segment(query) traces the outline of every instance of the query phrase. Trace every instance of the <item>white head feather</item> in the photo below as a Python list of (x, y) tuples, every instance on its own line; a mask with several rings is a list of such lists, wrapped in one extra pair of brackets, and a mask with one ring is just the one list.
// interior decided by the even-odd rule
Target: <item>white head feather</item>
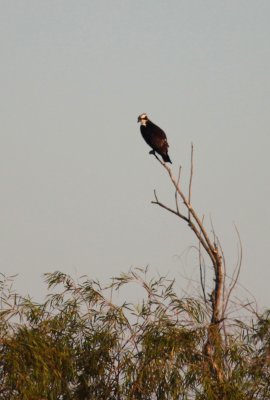
[(143, 114), (139, 115), (138, 120), (138, 122), (142, 123), (140, 124), (143, 125), (145, 126), (147, 122), (148, 118), (146, 113), (141, 113)]

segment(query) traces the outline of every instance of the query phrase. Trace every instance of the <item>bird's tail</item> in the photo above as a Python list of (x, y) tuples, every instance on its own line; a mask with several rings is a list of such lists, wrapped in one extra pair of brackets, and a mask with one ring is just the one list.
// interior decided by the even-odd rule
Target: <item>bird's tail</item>
[(167, 152), (167, 154), (163, 154), (162, 157), (164, 162), (168, 162), (172, 164), (172, 162), (168, 154)]

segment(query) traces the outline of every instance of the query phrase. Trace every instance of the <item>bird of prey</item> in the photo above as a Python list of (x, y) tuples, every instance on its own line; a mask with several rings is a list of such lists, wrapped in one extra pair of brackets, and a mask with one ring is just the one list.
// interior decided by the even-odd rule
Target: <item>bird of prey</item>
[(164, 131), (159, 127), (149, 120), (146, 113), (139, 115), (138, 120), (141, 123), (140, 130), (143, 137), (146, 142), (152, 149), (148, 154), (153, 154), (158, 153), (162, 158), (164, 162), (172, 163), (168, 154), (168, 149), (169, 145), (168, 144), (166, 135)]

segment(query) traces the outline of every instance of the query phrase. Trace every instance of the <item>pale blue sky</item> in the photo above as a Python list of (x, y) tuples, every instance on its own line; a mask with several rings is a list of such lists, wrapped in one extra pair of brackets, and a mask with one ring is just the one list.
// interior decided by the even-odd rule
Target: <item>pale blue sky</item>
[(182, 164), (183, 184), (187, 183), (191, 140), (195, 147), (194, 206), (207, 222), (211, 216), (227, 258), (227, 268), (231, 272), (237, 258), (237, 245), (233, 222), (238, 226), (243, 243), (244, 257), (240, 281), (254, 294), (261, 306), (269, 306), (270, 263), (269, 258), (270, 199), (269, 176), (270, 78), (270, 4), (268, 0), (105, 1), (82, 1), (1, 0), (0, 5), (0, 88), (0, 122), (1, 126), (0, 169), (1, 195), (0, 220), (0, 241), (1, 271), (7, 274), (18, 273), (17, 286), (21, 293), (29, 293), (37, 298), (44, 292), (42, 273), (58, 269), (76, 276), (84, 274), (104, 281), (132, 267), (150, 265), (150, 275), (169, 273), (176, 278), (179, 290), (188, 286), (182, 275), (197, 279), (197, 261), (195, 255), (185, 252), (188, 246), (196, 243), (184, 224), (151, 204), (153, 189), (157, 189), (161, 199), (173, 203), (174, 194), (164, 172), (154, 158), (148, 155), (149, 150), (140, 135), (136, 116), (144, 112), (167, 132), (174, 172)]

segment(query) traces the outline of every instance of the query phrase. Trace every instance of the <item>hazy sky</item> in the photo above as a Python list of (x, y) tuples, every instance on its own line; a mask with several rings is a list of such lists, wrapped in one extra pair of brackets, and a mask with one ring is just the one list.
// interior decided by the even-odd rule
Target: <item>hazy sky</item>
[(76, 276), (86, 275), (104, 281), (132, 267), (150, 266), (150, 275), (165, 274), (176, 277), (179, 290), (188, 288), (184, 277), (198, 279), (197, 259), (194, 252), (187, 252), (188, 246), (197, 244), (183, 223), (150, 203), (155, 188), (161, 199), (173, 205), (174, 193), (164, 171), (153, 157), (140, 135), (137, 116), (144, 112), (167, 133), (175, 174), (181, 163), (184, 189), (188, 179), (191, 140), (195, 147), (195, 171), (192, 203), (208, 224), (211, 217), (224, 250), (230, 274), (237, 260), (237, 239), (234, 222), (240, 231), (244, 253), (240, 282), (253, 293), (261, 306), (269, 306), (270, 259), (269, 255), (270, 201), (269, 173), (270, 83), (270, 0), (242, 0), (100, 1), (0, 0), (0, 122), (1, 126), (0, 167), (0, 244), (1, 272), (8, 274), (19, 274), (16, 285), (20, 292), (38, 298), (45, 290), (41, 274), (58, 269)]

